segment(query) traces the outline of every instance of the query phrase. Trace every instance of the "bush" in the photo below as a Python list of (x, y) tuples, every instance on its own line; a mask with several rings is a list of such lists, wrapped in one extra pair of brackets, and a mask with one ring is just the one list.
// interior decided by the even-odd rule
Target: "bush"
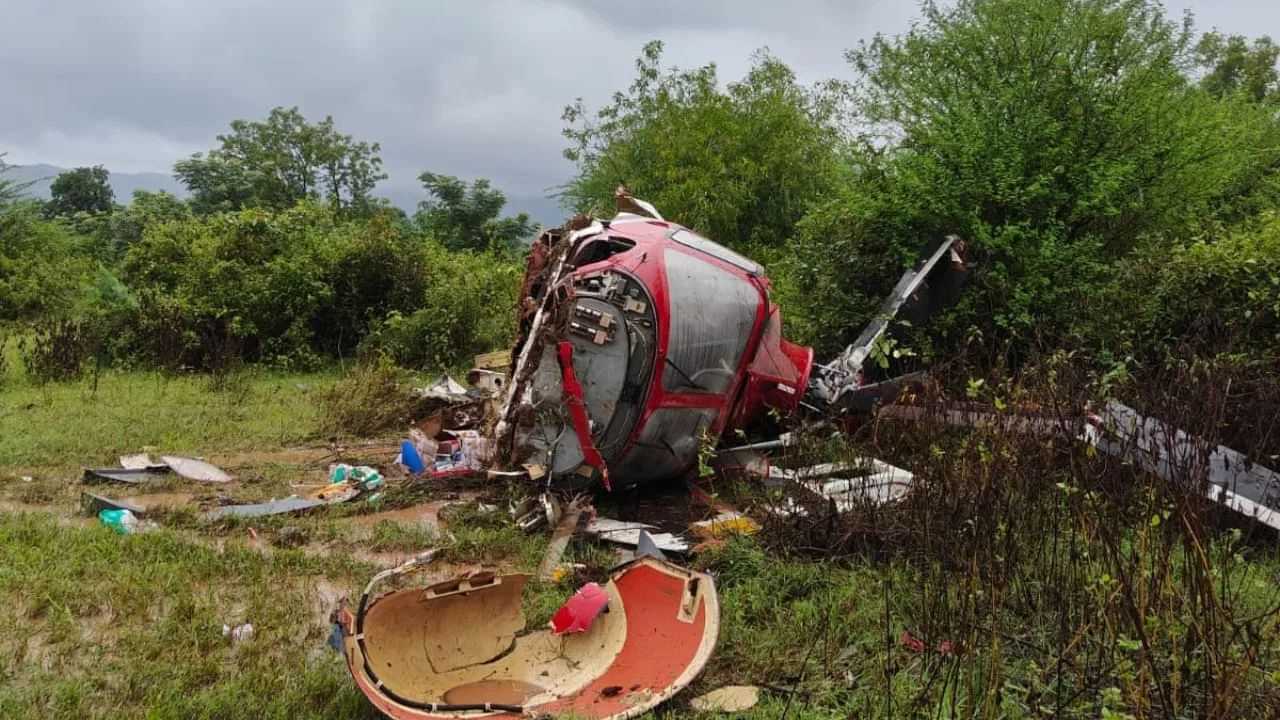
[(1169, 356), (1241, 354), (1255, 360), (1269, 361), (1280, 357), (1280, 216), (1272, 213), (1249, 225), (1170, 248), (1155, 246), (1145, 248), (1127, 260), (1081, 318), (1079, 333), (1090, 345), (1103, 351), (1104, 359), (1119, 360), (1127, 357), (1144, 364), (1158, 365)]
[(80, 240), (59, 223), (43, 220), (34, 204), (22, 204), (0, 213), (0, 321), (29, 320), (66, 313), (76, 301), (82, 283), (92, 268), (92, 263), (80, 253)]
[(356, 347), (372, 322), (390, 311), (413, 309), (425, 283), (420, 248), (404, 227), (381, 215), (368, 221), (342, 220), (331, 209), (302, 203), (291, 210), (275, 213), (256, 209), (152, 225), (127, 253), (122, 270), (138, 296), (137, 342), (147, 360), (205, 368), (223, 365), (228, 357), (305, 369), (319, 362), (318, 353), (341, 353)]
[(818, 205), (801, 224), (791, 247), (797, 260), (790, 297), (804, 305), (800, 317), (811, 316), (815, 337), (848, 336), (869, 318), (867, 302), (886, 263), (898, 265), (890, 280), (940, 236), (953, 233), (965, 238), (976, 267), (963, 302), (937, 330), (954, 349), (976, 328), (991, 348), (1023, 355), (1039, 340), (1070, 345), (1082, 301), (1100, 292), (1128, 254), (1149, 243), (1169, 247), (1169, 239), (1192, 236), (1274, 197), (1275, 158), (1280, 150), (1280, 129), (1267, 109), (1233, 96), (1218, 98), (1198, 88), (1187, 74), (1193, 60), (1191, 32), (1167, 19), (1158, 3), (1139, 0), (962, 0), (951, 7), (925, 3), (923, 19), (903, 36), (879, 38), (848, 55), (861, 80), (859, 101), (869, 127), (884, 134), (866, 146), (848, 193)]
[(40, 383), (78, 379), (84, 371), (86, 363), (97, 354), (101, 341), (92, 325), (86, 321), (63, 318), (52, 318), (38, 321), (32, 324), (30, 334), (23, 336), (18, 343), (19, 351), (29, 377)]
[(422, 239), (395, 222), (389, 214), (382, 213), (365, 222), (347, 224), (333, 241), (325, 244), (326, 282), (332, 290), (331, 309), (317, 316), (312, 326), (319, 350), (340, 356), (354, 351), (371, 326), (391, 313), (408, 313), (420, 306), (428, 281), (427, 257)]
[(513, 312), (520, 281), (521, 266), (512, 258), (492, 253), (451, 252), (434, 243), (428, 243), (426, 254), (428, 282), (419, 309), (409, 314), (394, 312), (378, 323), (367, 339), (364, 350), (384, 353), (402, 365), (425, 368), (457, 367), (469, 363), (474, 355), (509, 346), (514, 332)]
[(580, 101), (564, 110), (565, 135), (572, 145), (564, 154), (578, 165), (578, 175), (564, 187), (564, 201), (580, 211), (612, 209), (614, 190), (621, 182), (637, 196), (653, 203), (664, 216), (702, 232), (718, 242), (763, 259), (778, 252), (809, 203), (837, 186), (842, 178), (839, 159), (844, 143), (839, 126), (843, 86), (837, 83), (809, 88), (799, 82), (790, 68), (766, 51), (757, 53), (746, 76), (721, 88), (714, 64), (686, 71), (661, 66), (662, 43), (648, 42), (636, 62), (636, 79), (627, 91), (616, 93), (611, 103), (590, 116)]
[(405, 427), (410, 420), (418, 402), (411, 394), (408, 375), (382, 356), (359, 363), (330, 389), (320, 395), (321, 427), (323, 432), (334, 435), (371, 436), (381, 432)]

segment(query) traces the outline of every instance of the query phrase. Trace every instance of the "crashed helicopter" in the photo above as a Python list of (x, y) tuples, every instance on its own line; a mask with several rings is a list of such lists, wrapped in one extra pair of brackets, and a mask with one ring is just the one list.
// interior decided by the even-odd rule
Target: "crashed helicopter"
[(832, 363), (815, 366), (813, 350), (784, 339), (781, 309), (771, 300), (769, 280), (760, 264), (662, 217), (652, 205), (618, 191), (618, 214), (606, 221), (579, 216), (564, 227), (543, 232), (532, 247), (521, 295), (518, 337), (493, 436), (500, 467), (541, 467), (552, 486), (569, 487), (600, 482), (605, 488), (626, 487), (678, 477), (696, 464), (699, 448), (735, 430), (749, 428), (770, 410), (789, 417), (805, 406), (814, 411), (854, 407), (887, 389), (865, 385), (862, 366), (892, 316), (910, 299), (913, 308), (925, 309), (959, 288), (966, 272), (959, 239), (945, 238), (921, 266), (904, 277), (886, 304), (886, 313), (864, 331), (856, 343)]
[[(785, 444), (785, 439), (726, 449), (720, 440), (762, 422), (771, 412), (787, 417), (881, 411), (909, 420), (921, 409), (893, 404), (900, 390), (920, 375), (875, 380), (865, 367), (892, 320), (900, 314), (917, 322), (953, 301), (969, 272), (960, 238), (942, 238), (917, 267), (907, 271), (853, 344), (830, 363), (817, 364), (812, 349), (785, 340), (780, 309), (771, 299), (769, 280), (759, 264), (661, 216), (653, 206), (619, 189), (617, 214), (608, 220), (580, 216), (537, 237), (530, 251), (519, 300), (517, 341), (501, 363), (507, 373), (472, 371), (497, 406), (486, 433), (442, 435), (447, 468), (438, 477), (487, 469), (490, 476), (520, 481), (545, 495), (599, 485), (613, 490), (684, 476), (697, 466), (702, 448), (719, 446), (721, 456)], [(607, 587), (587, 585), (558, 612), (549, 630), (525, 631), (519, 598), (527, 576), (475, 574), (426, 587), (373, 594), (375, 585), (418, 569), (433, 553), (374, 577), (356, 607), (335, 610), (343, 653), (358, 687), (385, 715), (406, 720), (473, 716), (519, 717), (546, 711), (617, 720), (636, 716), (675, 694), (697, 676), (712, 652), (719, 628), (714, 579), (667, 561), (642, 531), (635, 559), (614, 569)], [(1064, 423), (971, 410), (947, 411), (942, 421), (962, 425), (1002, 423), (1019, 432), (1066, 434), (1167, 479), (1197, 467), (1207, 498), (1280, 530), (1280, 475), (1229, 448), (1215, 446), (1112, 401), (1097, 412)], [(796, 471), (773, 468), (782, 480), (798, 482), (843, 509), (851, 497), (882, 503), (899, 498), (911, 489), (911, 473), (872, 459), (859, 478), (830, 477), (852, 469), (833, 464)]]

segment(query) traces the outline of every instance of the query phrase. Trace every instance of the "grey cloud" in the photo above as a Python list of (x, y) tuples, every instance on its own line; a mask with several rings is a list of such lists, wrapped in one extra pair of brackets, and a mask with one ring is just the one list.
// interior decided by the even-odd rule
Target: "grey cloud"
[[(897, 0), (757, 2), (656, 0), (644, 4), (572, 0), (445, 2), (375, 2), (323, 0), (212, 3), (193, 0), (85, 0), (78, 2), (8, 0), (2, 12), (5, 42), (0, 42), (0, 95), (6, 102), (0, 117), (0, 150), (15, 162), (75, 165), (102, 163), (121, 171), (166, 171), (181, 156), (210, 147), (232, 119), (263, 117), (271, 107), (297, 105), (312, 119), (331, 114), (344, 131), (381, 144), (390, 179), (379, 189), (400, 199), (415, 195), (417, 172), (427, 169), (469, 177), (487, 176), (514, 198), (536, 198), (568, 177), (572, 169), (562, 158), (560, 110), (578, 96), (594, 108), (631, 81), (634, 58), (646, 40), (663, 39), (668, 62), (685, 67), (716, 61), (725, 80), (742, 76), (754, 50), (766, 46), (808, 82), (848, 74), (841, 52), (878, 32), (901, 33), (918, 11), (914, 3)], [(1194, 2), (1200, 25), (1253, 34), (1280, 21), (1280, 8), (1257, 3)], [(1170, 3), (1176, 13), (1189, 3)]]

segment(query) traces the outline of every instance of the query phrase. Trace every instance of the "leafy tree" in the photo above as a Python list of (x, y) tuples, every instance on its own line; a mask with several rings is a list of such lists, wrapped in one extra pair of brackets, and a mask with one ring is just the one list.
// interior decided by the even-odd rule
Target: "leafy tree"
[(148, 226), (164, 222), (181, 220), (191, 217), (192, 212), (187, 203), (168, 192), (162, 191), (153, 192), (139, 189), (135, 190), (130, 204), (113, 215), (110, 225), (110, 233), (117, 252), (123, 252), (130, 245), (140, 240)]
[(50, 188), (51, 198), (44, 208), (49, 216), (69, 216), (79, 212), (88, 213), (108, 213), (114, 208), (114, 192), (109, 183), (109, 172), (102, 165), (90, 167), (81, 167), (61, 173), (53, 181)]
[(1280, 75), (1277, 71), (1277, 61), (1280, 57), (1280, 48), (1267, 36), (1256, 38), (1251, 45), (1245, 37), (1238, 35), (1224, 36), (1217, 31), (1204, 34), (1196, 46), (1197, 61), (1206, 71), (1200, 82), (1202, 88), (1219, 97), (1238, 92), (1257, 102), (1276, 98), (1280, 90)]
[(492, 186), (489, 180), (481, 178), (473, 181), (470, 186), (457, 177), (428, 172), (424, 172), (419, 178), (430, 197), (419, 204), (415, 218), (415, 223), (447, 248), (453, 250), (509, 249), (534, 232), (536, 227), (527, 214), (521, 213), (513, 217), (499, 217), (506, 202), (505, 194)]
[(577, 211), (611, 209), (615, 187), (621, 184), (655, 205), (664, 216), (699, 230), (718, 241), (750, 252), (779, 247), (789, 236), (808, 204), (831, 189), (840, 175), (839, 155), (843, 145), (839, 124), (845, 87), (837, 82), (811, 89), (801, 86), (788, 66), (765, 52), (758, 53), (745, 78), (721, 89), (714, 64), (687, 71), (661, 67), (662, 43), (648, 42), (636, 62), (637, 76), (627, 91), (615, 93), (611, 104), (590, 115), (580, 100), (564, 109), (565, 135), (570, 144), (564, 155), (579, 166), (577, 176), (564, 187), (562, 198)]
[(276, 107), (265, 121), (236, 120), (231, 123), (231, 133), (218, 136), (220, 147), (178, 162), (175, 166), (175, 176), (191, 190), (193, 209), (202, 213), (253, 207), (286, 209), (306, 199), (325, 202), (336, 211), (351, 214), (366, 214), (375, 206), (371, 194), (378, 181), (386, 178), (379, 155), (381, 145), (357, 140), (337, 131), (331, 115), (317, 123), (309, 123), (296, 108)]
[(12, 180), (3, 176), (13, 168), (4, 161), (6, 153), (0, 153), (0, 211), (23, 197), (27, 189), (34, 184), (34, 181), (21, 182)]
[[(860, 79), (858, 98), (868, 138), (856, 168), (854, 188), (806, 217), (793, 246), (790, 296), (799, 299), (815, 339), (838, 346), (854, 332), (868, 311), (862, 299), (882, 294), (886, 280), (864, 271), (890, 258), (899, 268), (918, 257), (928, 242), (949, 232), (964, 236), (978, 268), (950, 327), (960, 333), (976, 327), (988, 341), (1013, 341), (1022, 348), (1034, 336), (1057, 338), (1086, 322), (1079, 305), (1112, 273), (1115, 261), (1145, 242), (1169, 243), (1251, 209), (1242, 199), (1273, 191), (1271, 180), (1280, 142), (1268, 111), (1233, 97), (1219, 99), (1199, 89), (1187, 75), (1195, 63), (1191, 25), (1168, 22), (1159, 3), (1146, 0), (961, 0), (950, 7), (926, 2), (922, 19), (901, 37), (878, 37), (847, 54)], [(843, 316), (848, 324), (831, 325), (829, 320)]]
[(27, 320), (63, 314), (75, 303), (82, 282), (87, 276), (92, 265), (79, 251), (79, 241), (64, 224), (43, 219), (35, 204), (19, 203), (0, 214), (0, 321)]

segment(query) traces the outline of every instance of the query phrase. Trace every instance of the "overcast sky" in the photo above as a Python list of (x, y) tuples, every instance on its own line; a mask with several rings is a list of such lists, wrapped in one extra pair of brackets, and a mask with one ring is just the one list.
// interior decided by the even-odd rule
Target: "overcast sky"
[[(535, 199), (566, 179), (572, 168), (562, 158), (561, 109), (580, 95), (593, 109), (632, 80), (634, 59), (647, 39), (663, 39), (668, 62), (684, 67), (716, 62), (723, 80), (741, 77), (753, 50), (766, 46), (807, 81), (850, 75), (841, 52), (876, 33), (902, 33), (917, 13), (916, 3), (905, 0), (849, 0), (595, 2), (567, 0), (485, 1), (276, 0), (256, 3), (239, 0), (0, 0), (0, 149), (12, 164), (103, 165), (118, 172), (169, 172), (175, 160), (211, 147), (232, 118), (263, 118), (272, 107), (297, 105), (312, 120), (331, 113), (342, 131), (380, 143), (389, 179), (380, 186), (382, 192), (401, 196), (416, 188), (416, 175), (424, 169), (467, 177), (489, 177), (518, 204), (538, 205)], [(1191, 8), (1200, 28), (1218, 27), (1231, 33), (1280, 36), (1280, 1), (1170, 0), (1172, 15)]]

